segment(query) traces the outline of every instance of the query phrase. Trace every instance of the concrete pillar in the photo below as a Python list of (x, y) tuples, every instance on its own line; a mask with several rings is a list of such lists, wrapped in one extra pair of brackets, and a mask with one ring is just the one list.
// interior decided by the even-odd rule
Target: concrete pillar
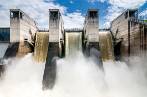
[(86, 38), (88, 42), (99, 42), (99, 25), (98, 14), (98, 10), (96, 9), (89, 9), (87, 13), (87, 15), (85, 19), (84, 27), (84, 31), (85, 37)]
[(90, 56), (90, 49), (92, 48), (96, 48), (94, 49), (99, 50), (99, 26), (98, 21), (99, 23), (98, 18), (98, 10), (96, 9), (89, 9), (86, 16), (84, 24), (84, 30), (83, 35), (84, 33), (83, 38), (84, 36), (83, 41), (83, 45), (84, 43), (83, 48), (84, 46), (84, 50), (88, 56), (89, 54)]
[(84, 24), (84, 30), (83, 34), (85, 34), (81, 36), (85, 37), (83, 39), (83, 47), (84, 53), (86, 56), (90, 56), (93, 57), (94, 60), (96, 60), (96, 62), (99, 66), (103, 65), (101, 63), (100, 53), (99, 40), (99, 25), (98, 14), (98, 10), (96, 9), (89, 9), (86, 16)]
[(63, 23), (61, 15), (59, 11), (59, 9), (49, 9), (49, 42), (48, 51), (45, 67), (43, 78), (43, 89), (52, 89), (55, 83), (56, 77), (56, 57), (62, 57), (64, 52), (64, 32)]
[(25, 13), (19, 9), (10, 9), (10, 42), (21, 42), (25, 40), (27, 40), (31, 42), (32, 40), (32, 35), (34, 36), (37, 30), (37, 27), (36, 22)]

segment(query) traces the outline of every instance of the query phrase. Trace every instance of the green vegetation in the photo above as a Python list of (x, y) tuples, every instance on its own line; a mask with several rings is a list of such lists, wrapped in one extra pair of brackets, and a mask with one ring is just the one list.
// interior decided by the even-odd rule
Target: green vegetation
[(144, 20), (144, 22), (147, 22), (147, 20)]

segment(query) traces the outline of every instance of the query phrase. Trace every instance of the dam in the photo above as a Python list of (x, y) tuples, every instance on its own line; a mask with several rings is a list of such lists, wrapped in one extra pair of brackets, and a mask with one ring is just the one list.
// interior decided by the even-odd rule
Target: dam
[[(26, 13), (19, 9), (10, 9), (10, 28), (7, 28), (9, 38), (5, 41), (0, 35), (0, 47), (3, 48), (1, 52), (2, 52), (0, 57), (1, 59), (1, 73), (3, 73), (5, 69), (5, 65), (8, 65), (3, 60), (10, 59), (16, 57), (23, 57), (29, 53), (33, 53), (33, 58), (36, 62), (41, 63), (45, 62), (45, 67), (42, 80), (42, 89), (45, 90), (54, 88), (57, 78), (57, 60), (61, 58), (66, 58), (72, 56), (72, 57), (77, 56), (78, 52), (82, 52), (86, 58), (92, 58), (99, 67), (103, 68), (103, 63), (110, 60), (112, 61), (119, 60), (127, 62), (130, 62), (124, 58), (137, 54), (136, 53), (135, 50), (140, 54), (144, 51), (146, 51), (146, 42), (147, 24), (139, 20), (133, 15), (136, 11), (128, 10), (112, 22), (110, 29), (99, 29), (99, 13), (98, 9), (89, 9), (86, 14), (83, 28), (64, 29), (64, 22), (61, 14), (59, 9), (49, 9), (49, 25), (47, 30), (40, 30), (37, 26), (36, 22), (29, 16)], [(116, 25), (121, 25), (117, 27)]]

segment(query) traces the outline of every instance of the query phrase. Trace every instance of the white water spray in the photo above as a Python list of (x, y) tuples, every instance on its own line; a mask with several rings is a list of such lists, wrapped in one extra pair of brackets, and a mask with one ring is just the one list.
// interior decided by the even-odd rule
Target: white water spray
[[(56, 83), (53, 89), (52, 90), (42, 91), (42, 79), (44, 68), (44, 63), (40, 64), (34, 62), (31, 54), (27, 55), (23, 58), (21, 59), (17, 59), (13, 60), (11, 64), (10, 63), (7, 67), (3, 80), (0, 81), (0, 97), (146, 97), (147, 93), (147, 69), (147, 65), (141, 62), (140, 63), (141, 59), (132, 59), (132, 63), (129, 68), (125, 63), (119, 62), (113, 62), (109, 61), (104, 63), (104, 71), (100, 69), (99, 68), (94, 62), (89, 59), (85, 58), (80, 52), (77, 56), (63, 59), (59, 59), (57, 62), (57, 78)], [(134, 60), (138, 60), (135, 63)]]

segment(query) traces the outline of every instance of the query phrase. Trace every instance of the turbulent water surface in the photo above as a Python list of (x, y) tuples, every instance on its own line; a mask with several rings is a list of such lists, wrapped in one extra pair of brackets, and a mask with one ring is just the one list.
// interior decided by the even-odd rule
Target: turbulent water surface
[(104, 63), (104, 70), (99, 69), (97, 65), (89, 58), (89, 59), (85, 58), (80, 51), (76, 56), (57, 60), (57, 78), (56, 83), (53, 89), (52, 90), (42, 91), (42, 79), (44, 68), (44, 63), (35, 63), (31, 54), (26, 55), (24, 58), (20, 59), (13, 59), (12, 63), (7, 66), (6, 71), (3, 76), (3, 77), (0, 82), (0, 97), (146, 97), (147, 93), (147, 72), (146, 68), (147, 66), (141, 59), (137, 58), (132, 58), (132, 64), (128, 67), (125, 63), (121, 62), (113, 62), (109, 61)]

